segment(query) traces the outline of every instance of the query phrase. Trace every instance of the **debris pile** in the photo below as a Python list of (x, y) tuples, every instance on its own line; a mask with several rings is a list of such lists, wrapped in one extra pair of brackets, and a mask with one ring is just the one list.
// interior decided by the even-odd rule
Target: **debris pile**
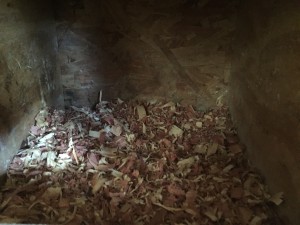
[(8, 170), (8, 178), (0, 193), (0, 223), (92, 224), (141, 224), (184, 224), (188, 225), (231, 224), (251, 225), (270, 224), (280, 224), (273, 207), (282, 203), (283, 193), (270, 195), (260, 176), (249, 165), (243, 155), (244, 149), (239, 140), (230, 120), (227, 108), (222, 107), (205, 112), (196, 112), (193, 107), (173, 103), (124, 101), (119, 99), (113, 102), (100, 102), (94, 111), (84, 108), (73, 107), (67, 111), (44, 109), (37, 115), (34, 126), (31, 127), (29, 136), (13, 159)]

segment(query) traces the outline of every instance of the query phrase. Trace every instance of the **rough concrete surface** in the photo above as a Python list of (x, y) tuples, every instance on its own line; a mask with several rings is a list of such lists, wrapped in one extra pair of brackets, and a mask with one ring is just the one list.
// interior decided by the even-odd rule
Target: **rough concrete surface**
[(300, 84), (299, 67), (300, 49), (300, 22), (299, 1), (257, 1), (246, 1), (241, 4), (240, 12), (238, 17), (237, 34), (234, 44), (234, 57), (232, 63), (232, 76), (230, 82), (230, 104), (234, 119), (238, 126), (240, 135), (247, 146), (250, 158), (254, 165), (258, 167), (265, 176), (267, 182), (274, 193), (282, 190), (285, 194), (285, 202), (282, 208), (282, 213), (286, 220), (287, 224), (299, 224), (300, 218), (299, 208), (300, 204), (300, 153), (299, 149), (300, 143), (300, 113), (299, 96)]

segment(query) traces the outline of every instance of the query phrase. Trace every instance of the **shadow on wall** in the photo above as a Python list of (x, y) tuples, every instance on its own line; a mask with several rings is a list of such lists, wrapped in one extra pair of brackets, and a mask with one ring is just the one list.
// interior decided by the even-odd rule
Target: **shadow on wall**
[(11, 116), (13, 113), (12, 108), (11, 110), (10, 105), (14, 104), (12, 102), (12, 97), (10, 94), (10, 88), (12, 81), (13, 74), (12, 73), (9, 69), (7, 65), (6, 61), (3, 55), (0, 55), (0, 72), (1, 76), (0, 77), (1, 93), (0, 114), (0, 125), (1, 123), (0, 129), (0, 133), (3, 133), (5, 129), (6, 130), (10, 131), (12, 127), (11, 122)]
[(42, 100), (48, 105), (58, 107), (63, 107), (63, 99), (61, 85), (61, 76), (57, 72), (57, 43), (55, 21), (54, 19), (55, 15), (55, 1), (51, 0), (44, 1), (40, 0), (32, 0), (29, 5), (22, 2), (20, 9), (25, 21), (33, 25), (31, 34), (30, 35), (30, 39), (28, 57), (31, 57), (35, 68), (39, 71), (36, 73), (39, 77), (41, 96)]
[(55, 31), (52, 1), (47, 1), (35, 0), (28, 2), (20, 0), (0, 1), (0, 14), (1, 18), (0, 25), (1, 32), (0, 43), (0, 145), (0, 174), (3, 174), (10, 159), (19, 148), (22, 141), (25, 138), (30, 126), (34, 122), (34, 118), (42, 106), (62, 105), (62, 98), (59, 78), (56, 72), (56, 50)]
[[(77, 106), (93, 106), (97, 103), (99, 90), (103, 90), (105, 99), (112, 99), (120, 96), (120, 86), (126, 85), (126, 74), (130, 73), (126, 67), (131, 64), (131, 56), (123, 54), (123, 44), (118, 44), (119, 40), (125, 36), (122, 33), (118, 32), (118, 28), (106, 6), (108, 4), (103, 1), (93, 1), (69, 0), (67, 1), (55, 1), (55, 17), (57, 21), (57, 39), (58, 51), (59, 73), (61, 74), (64, 93), (64, 98), (66, 106), (74, 105)], [(135, 93), (134, 87), (127, 93)], [(119, 57), (124, 58), (124, 62), (120, 62)], [(117, 45), (117, 49), (112, 49)]]
[(131, 0), (127, 1), (115, 0), (108, 1), (100, 0), (93, 0), (87, 1), (79, 0), (57, 1), (55, 3), (55, 12), (57, 23), (57, 35), (59, 70), (61, 75), (64, 92), (65, 105), (90, 106), (95, 104), (99, 91), (103, 90), (104, 99), (112, 99), (118, 97), (126, 99), (135, 98), (160, 98), (180, 101), (184, 99), (196, 105), (197, 101), (204, 106), (210, 106), (215, 104), (216, 100), (226, 89), (226, 81), (225, 74), (228, 69), (229, 62), (227, 56), (233, 24), (234, 9), (235, 0), (231, 0), (224, 3), (217, 1), (185, 1), (181, 0), (165, 1), (143, 1)]

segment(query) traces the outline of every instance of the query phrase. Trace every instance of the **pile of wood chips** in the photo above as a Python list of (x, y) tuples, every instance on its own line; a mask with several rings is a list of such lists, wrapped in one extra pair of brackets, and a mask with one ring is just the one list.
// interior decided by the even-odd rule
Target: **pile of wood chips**
[(244, 150), (231, 123), (227, 107), (222, 107), (205, 112), (197, 112), (190, 106), (184, 106), (174, 103), (123, 101), (119, 99), (113, 102), (100, 102), (94, 111), (84, 108), (73, 107), (67, 111), (47, 109), (42, 110), (36, 117), (35, 125), (31, 127), (30, 134), (19, 151), (12, 160), (7, 173), (7, 180), (0, 193), (0, 222), (5, 223), (93, 224), (133, 224), (137, 225), (154, 224), (200, 225), (205, 224), (237, 224), (241, 225), (280, 224), (280, 220), (274, 210), (275, 206), (281, 204), (283, 193), (270, 195), (260, 176), (249, 164), (243, 155)]

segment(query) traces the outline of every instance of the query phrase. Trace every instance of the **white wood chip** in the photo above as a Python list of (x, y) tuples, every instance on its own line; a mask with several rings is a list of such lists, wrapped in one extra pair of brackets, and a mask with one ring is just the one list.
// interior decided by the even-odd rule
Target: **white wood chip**
[(233, 167), (234, 169), (234, 165), (230, 164), (224, 168), (223, 171), (224, 173), (228, 173)]
[(56, 200), (61, 196), (62, 192), (61, 187), (50, 187), (43, 193), (44, 194), (40, 197), (46, 201), (55, 200)]
[(208, 210), (204, 212), (204, 216), (205, 215), (211, 220), (214, 222), (216, 222), (218, 219), (215, 212), (212, 210)]
[(251, 221), (249, 224), (250, 225), (260, 225), (262, 220), (262, 218), (258, 216), (255, 216)]
[(55, 167), (56, 165), (56, 161), (55, 163), (56, 157), (56, 152), (52, 151), (50, 151), (49, 153), (48, 151), (47, 158), (47, 167)]
[(195, 146), (194, 151), (195, 152), (201, 154), (206, 154), (207, 150), (207, 145), (201, 144), (199, 144)]
[(110, 171), (112, 171), (112, 175), (117, 178), (121, 178), (123, 175), (123, 173), (113, 169)]
[(170, 130), (169, 133), (169, 135), (172, 135), (176, 137), (179, 137), (183, 135), (183, 130), (178, 127), (175, 125), (173, 125)]
[(173, 102), (169, 102), (160, 107), (160, 108), (164, 109), (162, 108), (171, 107), (175, 107), (175, 103)]
[(100, 134), (100, 131), (96, 131), (90, 130), (89, 132), (89, 136), (95, 138), (99, 138)]
[(100, 189), (100, 188), (104, 186), (104, 185), (107, 180), (104, 178), (100, 176), (100, 178), (99, 176), (96, 182), (93, 186), (92, 191), (93, 194), (97, 193)]
[(146, 111), (144, 107), (145, 106), (139, 105), (135, 107), (137, 108), (136, 109), (138, 114), (138, 119), (140, 120), (146, 116), (147, 114), (146, 115)]
[(118, 148), (114, 148), (104, 147), (99, 153), (103, 156), (105, 157), (112, 158), (116, 157), (117, 149)]
[(40, 139), (39, 140), (40, 143), (42, 144), (51, 143), (53, 141), (54, 137), (54, 133), (50, 133), (46, 135)]
[(184, 171), (182, 170), (187, 169), (191, 167), (196, 162), (197, 158), (193, 156), (194, 157), (190, 157), (186, 159), (180, 160), (177, 164), (179, 170)]
[(185, 123), (187, 124), (184, 124), (183, 128), (187, 130), (191, 129), (191, 124), (189, 123)]
[(208, 148), (206, 156), (208, 157), (216, 153), (218, 148), (218, 144), (216, 143), (212, 143)]
[(284, 193), (283, 192), (279, 192), (279, 193), (274, 194), (269, 200), (278, 206), (279, 205), (283, 202), (283, 197)]
[(115, 126), (115, 125), (111, 127), (110, 132), (114, 134), (116, 136), (120, 136), (122, 132), (122, 128), (119, 126)]
[(202, 128), (203, 124), (201, 121), (197, 121), (199, 122), (196, 122), (196, 127), (201, 128)]

